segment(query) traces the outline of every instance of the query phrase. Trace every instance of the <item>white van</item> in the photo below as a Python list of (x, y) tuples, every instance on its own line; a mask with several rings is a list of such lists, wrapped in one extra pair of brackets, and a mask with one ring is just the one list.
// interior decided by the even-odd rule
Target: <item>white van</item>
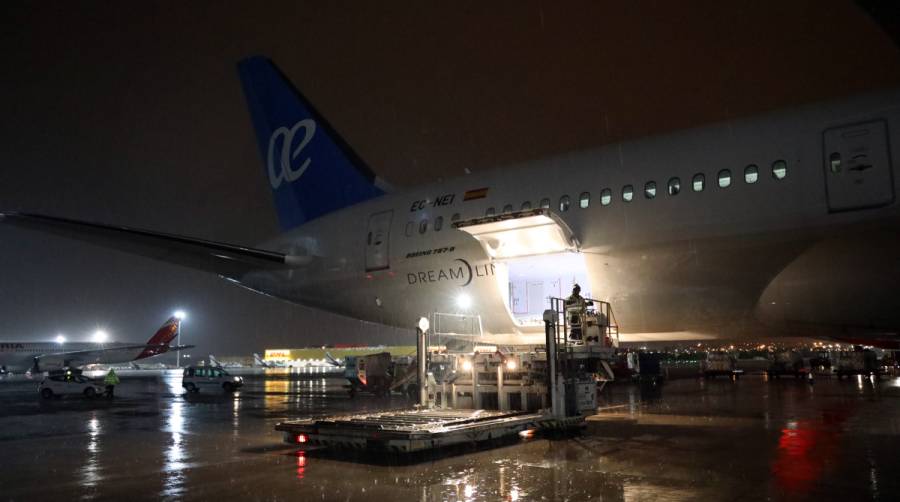
[(233, 392), (243, 385), (242, 377), (238, 376), (233, 376), (223, 369), (216, 367), (197, 367), (191, 366), (184, 369), (182, 386), (189, 392), (194, 393), (198, 392), (202, 389), (224, 390), (226, 392)]

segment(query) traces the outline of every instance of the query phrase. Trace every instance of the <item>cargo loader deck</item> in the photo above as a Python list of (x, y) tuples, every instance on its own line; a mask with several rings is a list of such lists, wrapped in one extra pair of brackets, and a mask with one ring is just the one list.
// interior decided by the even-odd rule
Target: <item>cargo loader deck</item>
[(570, 428), (584, 423), (584, 416), (555, 418), (550, 413), (513, 411), (425, 409), (378, 412), (288, 421), (277, 424), (275, 429), (284, 433), (284, 441), (292, 444), (406, 454), (464, 444), (473, 444), (485, 441), (512, 437), (524, 431), (538, 432), (543, 430)]
[(303, 447), (342, 449), (406, 455), (509, 438), (514, 439), (521, 433), (526, 436), (548, 430), (573, 430), (585, 425), (585, 414), (591, 414), (597, 409), (597, 381), (603, 379), (601, 373), (612, 373), (606, 361), (618, 345), (617, 328), (610, 321), (613, 312), (607, 302), (587, 299), (592, 311), (583, 306), (566, 306), (563, 299), (551, 298), (551, 308), (544, 312), (545, 344), (541, 346), (518, 346), (498, 347), (482, 342), (475, 343), (466, 351), (429, 350), (427, 334), (430, 322), (424, 316), (417, 325), (415, 378), (419, 404), (415, 409), (380, 411), (328, 417), (315, 417), (281, 422), (274, 428), (282, 433), (285, 442)]

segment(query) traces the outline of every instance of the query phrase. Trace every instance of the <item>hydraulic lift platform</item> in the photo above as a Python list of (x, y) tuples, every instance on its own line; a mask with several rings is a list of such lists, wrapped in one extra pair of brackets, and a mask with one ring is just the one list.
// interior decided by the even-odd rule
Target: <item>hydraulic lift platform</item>
[[(602, 357), (615, 349), (608, 344), (616, 333), (609, 321), (611, 310), (607, 302), (595, 301), (598, 311), (587, 318), (584, 312), (564, 308), (564, 300), (553, 298), (552, 307), (544, 312), (546, 343), (542, 352), (532, 351), (503, 353), (496, 347), (470, 353), (429, 355), (426, 333), (429, 328), (428, 319), (421, 318), (417, 331), (416, 377), (420, 403), (415, 409), (387, 410), (285, 421), (275, 425), (285, 442), (302, 447), (342, 449), (405, 455), (457, 446), (467, 445), (554, 430), (573, 430), (585, 425), (585, 414), (596, 411), (597, 380), (593, 376)], [(570, 336), (569, 323), (577, 321), (578, 337)]]
[(584, 416), (556, 418), (550, 414), (537, 412), (448, 409), (422, 409), (390, 411), (290, 421), (276, 424), (276, 430), (283, 432), (285, 442), (310, 446), (407, 454), (465, 444), (471, 444), (515, 436), (524, 432), (528, 434), (551, 429), (568, 429), (584, 423)]

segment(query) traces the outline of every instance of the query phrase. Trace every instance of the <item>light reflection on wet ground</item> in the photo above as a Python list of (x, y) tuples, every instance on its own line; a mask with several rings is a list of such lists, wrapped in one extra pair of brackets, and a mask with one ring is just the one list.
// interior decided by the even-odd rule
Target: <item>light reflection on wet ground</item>
[(70, 398), (45, 401), (36, 396), (36, 382), (18, 380), (0, 382), (0, 445), (4, 465), (0, 472), (0, 500), (84, 499), (207, 499), (225, 497), (241, 499), (410, 500), (890, 500), (900, 491), (900, 380), (818, 380), (815, 385), (787, 380), (769, 382), (750, 374), (736, 382), (687, 379), (669, 382), (661, 387), (611, 386), (603, 394), (601, 410), (581, 436), (565, 439), (540, 439), (409, 465), (361, 463), (314, 453), (298, 454), (272, 430), (282, 418), (409, 405), (399, 396), (386, 401), (371, 397), (346, 398), (337, 380), (280, 373), (245, 375), (246, 387), (233, 396), (215, 392), (184, 395), (177, 372), (124, 377), (114, 400)]

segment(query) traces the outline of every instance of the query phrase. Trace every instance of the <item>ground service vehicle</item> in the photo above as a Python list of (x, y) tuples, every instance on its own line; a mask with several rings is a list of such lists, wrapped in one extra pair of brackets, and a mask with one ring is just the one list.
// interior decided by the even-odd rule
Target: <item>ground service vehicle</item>
[(49, 399), (55, 396), (72, 395), (83, 395), (89, 398), (93, 398), (102, 394), (104, 390), (90, 379), (83, 376), (80, 370), (53, 371), (38, 385), (38, 392), (44, 399)]
[(221, 389), (227, 392), (232, 392), (243, 386), (243, 379), (239, 376), (232, 376), (228, 372), (221, 368), (209, 367), (190, 367), (184, 368), (182, 386), (189, 392), (194, 393), (198, 392), (202, 389), (215, 390)]

